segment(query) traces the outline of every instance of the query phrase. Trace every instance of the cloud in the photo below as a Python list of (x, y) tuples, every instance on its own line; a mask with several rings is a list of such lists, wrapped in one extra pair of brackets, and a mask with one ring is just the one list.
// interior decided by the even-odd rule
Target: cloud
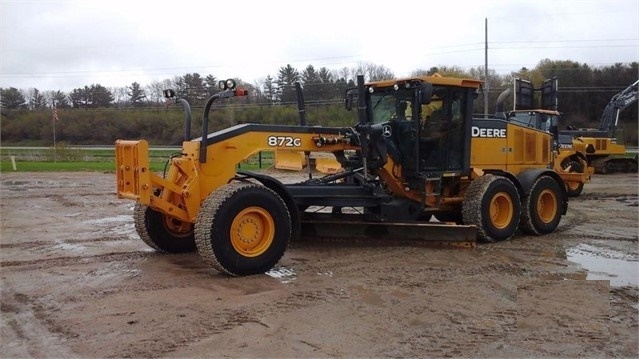
[(337, 69), (354, 66), (359, 62), (370, 62), (390, 68), (397, 76), (405, 76), (414, 70), (443, 65), (470, 68), (484, 65), (484, 20), (488, 18), (489, 67), (503, 73), (534, 66), (542, 59), (572, 60), (597, 65), (636, 61), (639, 56), (639, 42), (636, 25), (639, 21), (639, 4), (636, 0), (590, 1), (497, 1), (465, 0), (442, 2), (411, 0), (398, 2), (346, 1), (303, 2), (286, 0), (264, 1), (249, 0), (228, 2), (172, 1), (42, 1), (4, 0), (1, 4), (0, 87), (35, 88), (42, 90), (69, 90), (97, 83), (107, 87), (123, 87), (135, 82), (144, 84), (195, 72), (221, 78), (236, 77), (248, 82), (270, 75), (276, 76), (280, 67), (290, 64), (301, 71), (308, 65)]

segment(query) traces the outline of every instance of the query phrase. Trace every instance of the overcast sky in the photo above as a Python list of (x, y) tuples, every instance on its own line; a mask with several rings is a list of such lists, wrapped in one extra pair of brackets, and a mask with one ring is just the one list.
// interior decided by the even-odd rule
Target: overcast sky
[(0, 88), (8, 88), (70, 91), (86, 85), (99, 84), (108, 87), (123, 87), (135, 82), (145, 85), (188, 73), (211, 74), (220, 79), (234, 77), (253, 84), (269, 74), (276, 78), (279, 67), (289, 64), (301, 71), (308, 65), (338, 69), (368, 62), (387, 67), (398, 76), (405, 76), (416, 70), (441, 65), (469, 68), (484, 65), (484, 20), (488, 19), (488, 67), (500, 73), (508, 73), (524, 67), (532, 68), (542, 59), (571, 60), (598, 66), (639, 61), (639, 0), (578, 1), (560, 0), (511, 1), (466, 0), (341, 1), (215, 0), (142, 1), (134, 0), (0, 0), (1, 8)]

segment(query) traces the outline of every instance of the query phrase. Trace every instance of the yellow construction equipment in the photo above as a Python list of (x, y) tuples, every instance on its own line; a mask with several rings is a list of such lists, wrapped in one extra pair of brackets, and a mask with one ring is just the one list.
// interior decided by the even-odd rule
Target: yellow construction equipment
[(319, 172), (327, 174), (333, 174), (338, 172), (342, 170), (341, 164), (337, 160), (334, 156), (319, 156), (314, 158), (315, 168)]
[(303, 152), (289, 151), (284, 151), (274, 150), (274, 166), (276, 169), (285, 170), (300, 171), (307, 166), (307, 158)]
[[(170, 159), (164, 176), (149, 171), (148, 143), (144, 140), (117, 140), (116, 146), (117, 196), (135, 200), (134, 221), (137, 232), (149, 246), (163, 252), (180, 252), (197, 250), (206, 263), (228, 275), (247, 275), (266, 272), (278, 263), (292, 238), (321, 236), (323, 230), (331, 231), (330, 236), (349, 234), (348, 228), (359, 228), (360, 236), (380, 239), (407, 236), (411, 239), (458, 244), (499, 241), (511, 238), (517, 230), (534, 235), (542, 235), (554, 231), (567, 210), (566, 187), (558, 173), (552, 169), (552, 134), (501, 119), (473, 120), (473, 102), (482, 84), (480, 80), (424, 76), (365, 83), (363, 76), (357, 76), (357, 87), (346, 90), (345, 101), (346, 110), (357, 109), (357, 123), (350, 127), (307, 126), (302, 120), (300, 126), (239, 124), (214, 133), (208, 133), (208, 116), (213, 102), (218, 99), (246, 95), (245, 91), (234, 88), (233, 81), (222, 82), (220, 92), (208, 99), (203, 111), (201, 137), (191, 138), (187, 129), (181, 155)], [(297, 183), (285, 183), (265, 173), (237, 171), (237, 163), (260, 151), (284, 151), (333, 154), (341, 166), (341, 171), (307, 179)], [(442, 222), (428, 222), (433, 215)], [(165, 94), (175, 99), (173, 91)]]
[(614, 172), (638, 172), (638, 153), (629, 153), (624, 145), (617, 140), (617, 130), (620, 112), (639, 101), (639, 80), (613, 96), (602, 112), (599, 128), (569, 128), (558, 133), (564, 138), (563, 144), (570, 144), (584, 148), (583, 152), (589, 166), (594, 167), (597, 173), (604, 174)]
[[(495, 117), (504, 119), (529, 127), (548, 132), (553, 135), (553, 169), (560, 175), (566, 186), (568, 197), (574, 197), (579, 196), (583, 190), (584, 184), (590, 181), (595, 169), (589, 165), (585, 152), (586, 146), (580, 141), (575, 141), (560, 134), (558, 128), (562, 115), (557, 109), (558, 78), (554, 78), (545, 80), (540, 88), (535, 88), (530, 81), (516, 78), (514, 82), (514, 91), (507, 89), (500, 94), (497, 101)], [(504, 112), (504, 100), (514, 92), (515, 96), (513, 103), (513, 110)], [(541, 92), (541, 106), (533, 107), (535, 91)]]

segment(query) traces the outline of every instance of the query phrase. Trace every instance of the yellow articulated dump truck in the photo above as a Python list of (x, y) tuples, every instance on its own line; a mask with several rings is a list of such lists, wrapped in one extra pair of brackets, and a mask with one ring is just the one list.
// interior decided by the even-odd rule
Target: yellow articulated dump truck
[[(568, 197), (578, 197), (583, 190), (585, 183), (589, 182), (595, 171), (594, 167), (590, 166), (586, 156), (586, 145), (581, 141), (577, 141), (560, 133), (559, 127), (562, 120), (562, 115), (557, 109), (558, 78), (546, 79), (540, 88), (535, 89), (530, 81), (516, 78), (514, 82), (514, 90), (507, 89), (501, 93), (497, 100), (495, 117), (507, 120), (525, 126), (548, 132), (553, 135), (553, 167), (565, 183)], [(504, 111), (504, 101), (514, 93), (513, 109), (509, 111)], [(541, 106), (533, 106), (535, 91), (541, 92)]]
[[(208, 118), (212, 103), (218, 99), (245, 95), (245, 91), (234, 88), (233, 82), (223, 83), (220, 92), (209, 99), (203, 110), (201, 136), (194, 139), (190, 135), (190, 122), (186, 126), (182, 154), (169, 159), (167, 175), (156, 174), (149, 169), (148, 142), (142, 139), (116, 141), (117, 196), (136, 201), (134, 213), (135, 227), (143, 242), (161, 252), (198, 251), (204, 261), (223, 273), (236, 276), (264, 273), (276, 265), (294, 237), (319, 236), (323, 230), (331, 231), (330, 236), (344, 235), (386, 239), (408, 239), (458, 244), (501, 241), (511, 238), (518, 229), (528, 234), (541, 235), (554, 231), (567, 210), (566, 186), (552, 166), (552, 134), (502, 120), (473, 121), (473, 102), (482, 84), (480, 80), (425, 76), (366, 83), (363, 76), (357, 76), (357, 86), (345, 93), (345, 108), (357, 113), (357, 120), (351, 127), (336, 127), (240, 124), (212, 133), (208, 132)], [(237, 163), (260, 151), (277, 151), (332, 154), (342, 167), (338, 172), (288, 183), (262, 172), (238, 171)], [(441, 221), (430, 221), (433, 216)]]

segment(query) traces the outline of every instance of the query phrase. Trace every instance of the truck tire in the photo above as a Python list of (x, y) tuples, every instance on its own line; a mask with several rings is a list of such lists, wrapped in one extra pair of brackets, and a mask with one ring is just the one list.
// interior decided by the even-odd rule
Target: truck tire
[(230, 183), (211, 193), (203, 203), (195, 222), (195, 240), (198, 251), (204, 261), (223, 273), (234, 276), (261, 274), (273, 268), (284, 254), (292, 234), (292, 226), (289, 212), (282, 198), (276, 193), (265, 186), (253, 183)]
[(167, 216), (144, 205), (136, 203), (134, 210), (134, 223), (136, 231), (142, 240), (150, 247), (158, 251), (168, 253), (177, 253), (194, 252), (196, 248), (193, 228), (193, 224), (187, 222), (183, 222)]
[(487, 174), (471, 182), (464, 196), (462, 207), (463, 224), (474, 225), (478, 228), (478, 240), (485, 242), (493, 242), (505, 240), (511, 238), (517, 229), (520, 219), (521, 206), (519, 194), (514, 184), (508, 178)]
[[(583, 163), (583, 162), (573, 158), (569, 158), (564, 160), (561, 165), (563, 169), (570, 168), (569, 172), (578, 173), (583, 173), (587, 165)], [(566, 190), (568, 197), (578, 197), (582, 192), (584, 187), (584, 183), (574, 182), (565, 182)]]
[(550, 176), (540, 176), (533, 184), (529, 194), (524, 199), (522, 205), (522, 218), (520, 228), (524, 233), (537, 235), (546, 234), (554, 231), (557, 227), (561, 218), (561, 204), (562, 194), (559, 183)]

